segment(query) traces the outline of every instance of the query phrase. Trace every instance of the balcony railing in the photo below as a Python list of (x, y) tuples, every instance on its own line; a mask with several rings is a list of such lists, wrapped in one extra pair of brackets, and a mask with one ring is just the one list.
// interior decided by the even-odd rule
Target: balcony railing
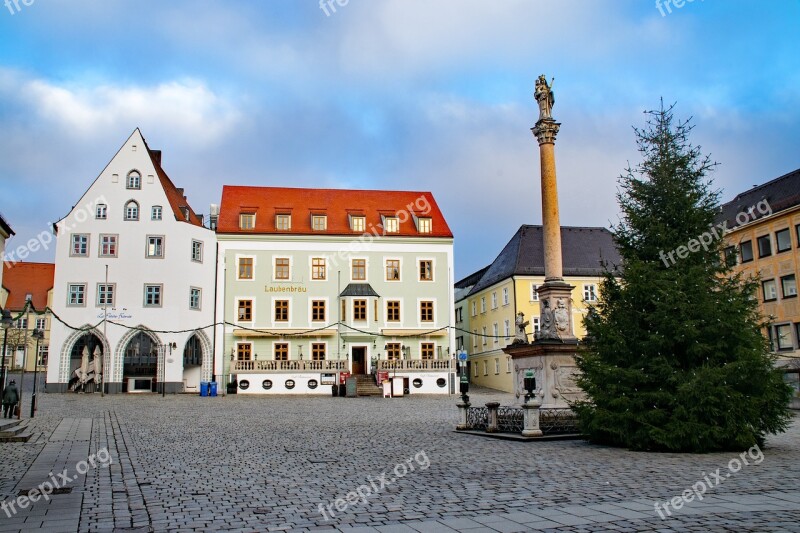
[(281, 372), (304, 371), (338, 371), (347, 370), (347, 360), (333, 360), (313, 361), (293, 360), (285, 361), (267, 360), (265, 361), (234, 361), (232, 373), (255, 372)]
[(382, 360), (378, 361), (378, 370), (422, 371), (446, 371), (450, 369), (450, 360), (438, 360), (434, 359), (426, 360), (418, 360), (413, 359), (409, 360)]

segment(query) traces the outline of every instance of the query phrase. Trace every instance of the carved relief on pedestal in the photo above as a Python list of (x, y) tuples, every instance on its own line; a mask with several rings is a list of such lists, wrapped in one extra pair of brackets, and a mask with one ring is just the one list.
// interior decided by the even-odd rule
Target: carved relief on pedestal
[(557, 330), (559, 335), (567, 334), (571, 331), (569, 322), (570, 318), (568, 309), (563, 298), (558, 298), (557, 300), (556, 307), (553, 313), (556, 330)]
[(514, 388), (515, 397), (518, 398), (523, 397), (526, 393), (524, 386), (524, 375), (527, 370), (533, 370), (537, 383), (537, 394), (542, 395), (544, 383), (544, 365), (541, 360), (536, 364), (532, 364), (527, 362), (523, 363), (524, 367), (520, 368), (519, 364), (515, 363), (514, 367), (516, 379)]
[(553, 361), (550, 366), (553, 371), (553, 381), (550, 392), (553, 397), (557, 398), (560, 396), (568, 400), (572, 401), (580, 399), (584, 394), (581, 388), (577, 386), (578, 369), (574, 364), (560, 365), (557, 362)]

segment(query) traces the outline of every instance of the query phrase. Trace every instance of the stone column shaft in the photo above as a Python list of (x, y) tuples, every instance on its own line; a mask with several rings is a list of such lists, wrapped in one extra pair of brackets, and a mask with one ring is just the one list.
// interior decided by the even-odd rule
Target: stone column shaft
[(559, 207), (557, 187), (557, 179), (554, 149), (554, 143), (561, 124), (551, 119), (540, 119), (532, 130), (538, 141), (540, 150), (541, 184), (544, 252), (545, 262), (545, 282), (552, 281), (561, 281), (563, 277)]

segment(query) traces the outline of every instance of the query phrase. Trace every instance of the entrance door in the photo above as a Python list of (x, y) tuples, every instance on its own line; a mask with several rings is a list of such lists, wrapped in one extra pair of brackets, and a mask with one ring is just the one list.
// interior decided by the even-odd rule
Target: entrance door
[(354, 375), (363, 374), (365, 373), (366, 361), (366, 347), (352, 347), (352, 372)]

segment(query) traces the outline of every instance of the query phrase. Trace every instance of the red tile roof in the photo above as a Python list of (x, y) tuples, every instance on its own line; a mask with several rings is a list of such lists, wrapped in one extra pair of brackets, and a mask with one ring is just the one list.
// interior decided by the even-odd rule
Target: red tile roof
[[(161, 185), (165, 192), (173, 212), (177, 221), (184, 221), (197, 226), (203, 226), (202, 222), (192, 209), (182, 191), (175, 186), (163, 169), (161, 165), (161, 150), (151, 150), (142, 136), (149, 155), (158, 175)], [(181, 208), (188, 209), (189, 214), (188, 221)]]
[[(449, 238), (453, 236), (431, 192), (292, 188), (270, 187), (224, 186), (219, 215), (217, 232), (231, 234), (269, 234), (342, 235), (357, 236), (363, 233), (383, 234), (382, 225), (385, 216), (397, 216), (399, 220), (399, 232), (387, 234), (387, 236), (415, 236)], [(252, 231), (239, 229), (239, 217), (241, 213), (256, 213), (255, 227)], [(327, 231), (314, 231), (311, 225), (312, 214), (327, 214)], [(432, 232), (423, 234), (418, 232), (414, 216), (432, 218)], [(366, 216), (366, 232), (358, 232), (351, 229), (349, 215)], [(275, 218), (277, 214), (291, 214), (291, 230), (276, 230)]]
[(27, 294), (31, 294), (34, 307), (39, 311), (43, 311), (47, 306), (48, 291), (53, 288), (55, 265), (51, 263), (37, 263), (19, 262), (14, 264), (4, 263), (3, 270), (3, 286), (10, 292), (5, 307), (13, 311), (18, 311), (24, 308)]

